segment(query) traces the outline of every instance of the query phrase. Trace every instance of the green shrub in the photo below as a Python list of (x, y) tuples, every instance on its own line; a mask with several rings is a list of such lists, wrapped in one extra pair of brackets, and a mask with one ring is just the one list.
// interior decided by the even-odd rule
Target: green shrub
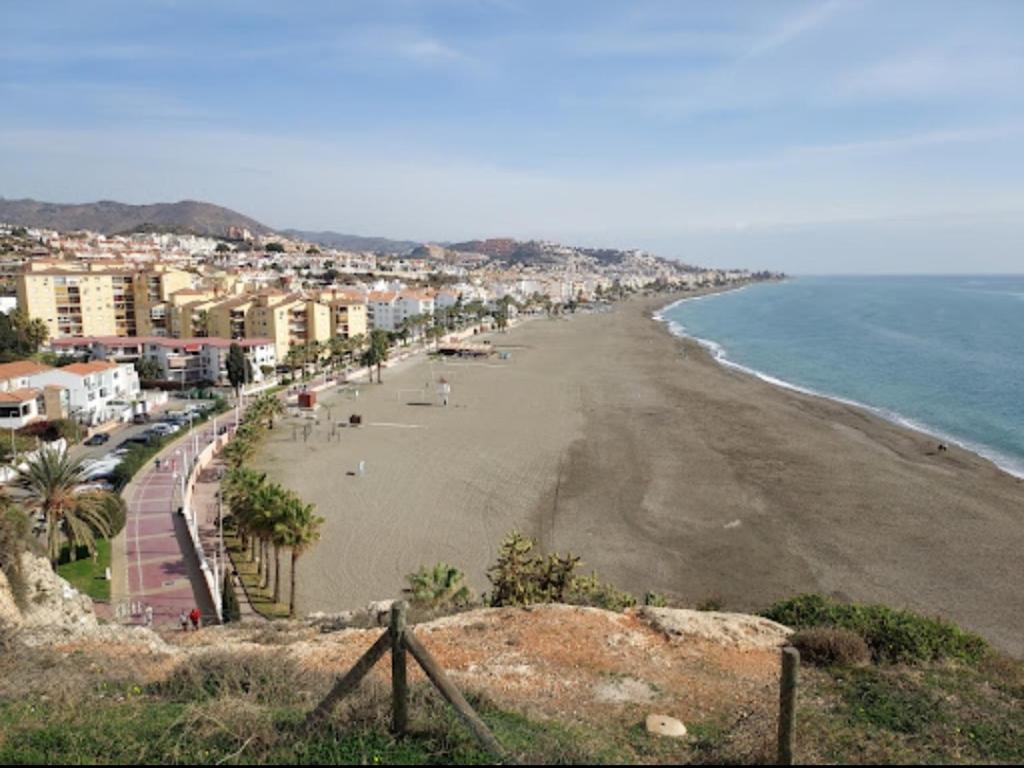
[(669, 601), (667, 597), (658, 593), (648, 591), (644, 596), (643, 601), (643, 605), (647, 607), (658, 608), (664, 608), (669, 607)]
[(767, 618), (798, 630), (820, 627), (833, 627), (849, 630), (859, 635), (866, 643), (874, 660), (879, 663), (900, 663), (913, 664), (950, 659), (975, 664), (988, 655), (990, 649), (985, 640), (942, 620), (925, 618), (907, 611), (896, 610), (880, 605), (843, 604), (821, 595), (810, 594), (777, 603), (762, 615)]
[(631, 595), (609, 584), (601, 582), (596, 573), (586, 577), (574, 577), (565, 600), (569, 604), (594, 607), (612, 611), (619, 612), (636, 605), (636, 599)]
[(576, 570), (581, 563), (580, 558), (569, 553), (562, 555), (555, 553), (544, 556), (534, 552), (535, 542), (514, 531), (503, 542), (497, 562), (486, 572), (494, 588), (488, 598), (491, 607), (518, 606), (542, 603), (561, 603), (590, 606), (619, 611), (636, 604), (636, 600), (630, 595), (600, 581), (595, 573), (588, 577), (576, 576)]
[(724, 608), (724, 601), (719, 595), (712, 595), (698, 602), (695, 607), (696, 611), (709, 612), (721, 612)]
[(855, 666), (869, 662), (871, 658), (870, 650), (862, 637), (858, 634), (847, 629), (822, 627), (803, 630), (791, 636), (790, 644), (800, 652), (801, 660), (811, 665), (824, 667), (835, 666)]

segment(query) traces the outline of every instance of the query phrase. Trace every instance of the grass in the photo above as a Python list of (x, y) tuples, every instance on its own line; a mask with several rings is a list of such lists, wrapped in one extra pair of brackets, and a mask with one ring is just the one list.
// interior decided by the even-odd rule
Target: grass
[[(840, 668), (805, 671), (803, 701), (798, 717), (802, 762), (949, 763), (977, 762), (1014, 763), (1024, 762), (1024, 698), (1019, 691), (1004, 689), (1005, 678), (1001, 671), (957, 665), (947, 665)], [(1019, 679), (1024, 673), (1024, 665), (1010, 661)]]
[(84, 593), (94, 600), (110, 602), (110, 583), (106, 578), (106, 570), (111, 564), (111, 543), (105, 539), (96, 539), (96, 557), (95, 561), (85, 548), (79, 548), (77, 554), (78, 559), (74, 562), (70, 561), (68, 545), (62, 548), (58, 566), (58, 574), (65, 579), (76, 589)]
[[(483, 764), (493, 762), (429, 684), (412, 686), (409, 734), (399, 741), (389, 734), (389, 689), (384, 679), (371, 679), (313, 731), (304, 729), (303, 720), (334, 682), (331, 672), (303, 667), (278, 649), (214, 651), (191, 658), (167, 676), (152, 681), (152, 657), (145, 653), (101, 662), (81, 652), (67, 653), (11, 645), (0, 651), (0, 761), (7, 763), (199, 763)], [(994, 656), (974, 666), (958, 662), (803, 669), (801, 673), (796, 751), (799, 763), (1018, 763), (1024, 760), (1024, 663)], [(600, 728), (576, 722), (541, 721), (500, 707), (467, 691), (467, 697), (508, 754), (523, 763), (572, 764), (654, 763), (689, 764), (748, 764), (773, 760), (775, 719), (771, 714), (746, 713), (734, 722), (688, 722), (689, 740), (656, 739), (644, 732), (642, 710), (623, 712)]]

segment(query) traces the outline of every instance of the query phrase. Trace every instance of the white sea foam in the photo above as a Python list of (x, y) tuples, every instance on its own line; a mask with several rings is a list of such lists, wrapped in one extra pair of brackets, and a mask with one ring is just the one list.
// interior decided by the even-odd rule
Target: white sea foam
[(1024, 461), (1003, 454), (987, 446), (954, 436), (893, 411), (795, 384), (730, 360), (724, 347), (717, 342), (689, 334), (684, 326), (677, 321), (665, 318), (665, 313), (684, 302), (724, 295), (726, 293), (713, 293), (695, 297), (688, 297), (672, 303), (653, 314), (653, 319), (664, 322), (674, 336), (691, 339), (707, 349), (714, 359), (723, 366), (755, 377), (775, 386), (808, 395), (825, 399), (866, 410), (892, 423), (961, 447), (991, 461), (1002, 470), (1016, 477), (1024, 478)]

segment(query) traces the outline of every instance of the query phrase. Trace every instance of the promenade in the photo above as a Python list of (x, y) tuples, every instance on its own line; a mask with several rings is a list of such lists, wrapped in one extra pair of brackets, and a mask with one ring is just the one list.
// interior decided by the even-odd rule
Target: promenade
[[(188, 433), (164, 449), (158, 456), (162, 468), (157, 471), (155, 458), (139, 472), (123, 493), (127, 506), (127, 519), (121, 547), (115, 542), (113, 561), (113, 601), (118, 608), (117, 619), (142, 623), (145, 606), (152, 607), (154, 626), (177, 625), (180, 613), (198, 606), (205, 622), (215, 620), (216, 614), (194, 553), (185, 520), (177, 511), (182, 505), (182, 470), (216, 438), (214, 421), (195, 428), (196, 434)], [(234, 419), (232, 414), (220, 415), (219, 420)]]

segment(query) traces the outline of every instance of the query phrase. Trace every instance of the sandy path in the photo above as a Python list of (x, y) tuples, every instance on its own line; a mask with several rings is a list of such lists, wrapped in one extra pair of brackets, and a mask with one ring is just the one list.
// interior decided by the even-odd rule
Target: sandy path
[[(518, 346), (506, 368), (477, 366), (454, 369), (452, 408), (405, 405), (396, 401), (396, 389), (422, 385), (431, 375), (423, 362), (388, 377), (382, 387), (364, 387), (357, 408), (366, 421), (419, 425), (416, 429), (383, 426), (343, 431), (341, 443), (327, 443), (325, 425), (309, 443), (293, 442), (291, 426), (276, 430), (258, 462), (317, 505), (328, 521), (323, 541), (301, 564), (301, 607), (305, 610), (338, 610), (396, 594), (409, 570), (444, 558), (465, 569), (477, 590), (488, 587), (484, 573), (504, 532), (518, 525), (552, 548), (573, 550), (604, 577), (640, 595), (650, 588), (691, 602), (719, 594), (730, 608), (749, 611), (798, 592), (816, 590), (862, 600), (877, 600), (951, 617), (1016, 653), (1024, 653), (1024, 580), (1020, 553), (1024, 550), (1024, 484), (965, 451), (933, 454), (935, 441), (840, 404), (781, 390), (713, 363), (697, 346), (674, 338), (648, 317), (661, 302), (630, 302), (612, 314), (528, 323), (495, 341)], [(352, 402), (332, 395), (335, 416), (353, 411)], [(367, 461), (367, 477), (347, 477), (361, 458)]]

